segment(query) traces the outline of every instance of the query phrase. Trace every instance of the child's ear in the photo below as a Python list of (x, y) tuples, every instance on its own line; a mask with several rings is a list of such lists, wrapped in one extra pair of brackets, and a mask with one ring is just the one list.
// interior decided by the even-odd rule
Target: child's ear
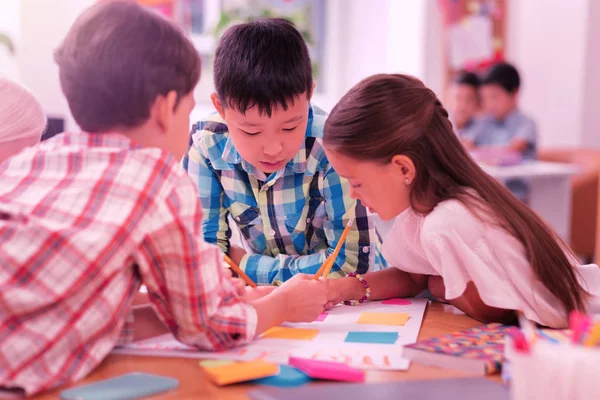
[(213, 105), (221, 117), (223, 120), (224, 118), (224, 111), (223, 106), (216, 92), (212, 92), (210, 96)]
[(153, 105), (151, 113), (154, 117), (155, 121), (162, 133), (167, 134), (170, 130), (171, 125), (173, 118), (174, 113), (177, 104), (178, 96), (176, 91), (169, 91), (166, 96), (158, 96)]
[(415, 178), (416, 174), (416, 169), (414, 164), (412, 160), (408, 157), (404, 155), (396, 155), (392, 158), (391, 162), (397, 169), (400, 173), (401, 178), (404, 180), (407, 185), (412, 184)]
[(316, 86), (316, 83), (317, 82), (313, 81), (311, 90), (310, 92), (309, 101), (312, 100), (313, 94), (314, 94), (314, 90)]

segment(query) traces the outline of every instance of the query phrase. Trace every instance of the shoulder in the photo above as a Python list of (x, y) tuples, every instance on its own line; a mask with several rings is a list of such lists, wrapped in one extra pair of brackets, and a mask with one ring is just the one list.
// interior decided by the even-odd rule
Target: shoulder
[(195, 149), (200, 155), (212, 161), (216, 161), (221, 160), (224, 149), (229, 137), (229, 131), (227, 125), (218, 113), (215, 112), (196, 122), (192, 126), (190, 137), (190, 147)]
[(311, 105), (305, 143), (307, 154), (307, 170), (310, 172), (322, 171), (326, 173), (332, 170), (324, 150), (323, 141), (323, 131), (327, 114), (326, 112), (317, 106)]
[(326, 117), (327, 119), (327, 113), (316, 105), (311, 105), (309, 112), (309, 125), (307, 131), (306, 137), (310, 138), (323, 139), (323, 133)]
[(482, 234), (484, 227), (484, 223), (476, 213), (476, 211), (470, 209), (463, 201), (456, 199), (451, 199), (440, 202), (430, 213), (424, 217), (421, 232), (421, 239), (423, 243), (431, 242), (431, 238), (448, 237), (453, 237), (457, 235), (466, 238)]

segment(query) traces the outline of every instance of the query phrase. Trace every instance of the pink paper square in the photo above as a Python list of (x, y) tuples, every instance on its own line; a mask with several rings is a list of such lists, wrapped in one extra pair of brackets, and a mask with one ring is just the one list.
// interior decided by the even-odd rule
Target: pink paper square
[(387, 305), (410, 305), (411, 303), (409, 300), (401, 298), (392, 298), (394, 299), (389, 299), (382, 302), (382, 304)]
[(312, 378), (330, 380), (350, 382), (364, 382), (365, 378), (365, 371), (351, 367), (343, 363), (291, 357), (289, 359), (289, 364), (297, 368)]

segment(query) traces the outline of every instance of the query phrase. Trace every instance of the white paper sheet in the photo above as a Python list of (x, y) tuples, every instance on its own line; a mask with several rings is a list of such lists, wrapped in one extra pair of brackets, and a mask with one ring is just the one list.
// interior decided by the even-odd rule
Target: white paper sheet
[[(342, 362), (358, 368), (386, 370), (406, 370), (410, 362), (401, 356), (403, 345), (416, 342), (421, 325), (427, 301), (423, 299), (407, 299), (411, 303), (406, 305), (384, 304), (380, 302), (368, 302), (356, 307), (339, 305), (328, 311), (327, 317), (321, 322), (286, 324), (282, 325), (287, 327), (316, 329), (320, 332), (311, 340), (300, 340), (265, 338), (260, 338), (245, 346), (222, 352), (207, 352), (182, 344), (169, 334), (116, 348), (112, 353), (122, 354), (207, 359), (224, 359), (244, 361), (258, 359), (286, 365), (290, 356)], [(408, 322), (403, 326), (359, 324), (357, 322), (363, 312), (409, 313)], [(398, 332), (398, 338), (394, 344), (358, 343), (344, 342), (349, 332)]]

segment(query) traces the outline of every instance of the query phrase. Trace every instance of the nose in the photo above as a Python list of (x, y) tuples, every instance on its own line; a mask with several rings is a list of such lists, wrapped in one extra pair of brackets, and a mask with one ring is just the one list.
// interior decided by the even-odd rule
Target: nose
[(282, 150), (283, 150), (283, 146), (281, 142), (277, 140), (270, 140), (272, 141), (267, 141), (263, 147), (263, 151), (266, 156), (271, 157), (275, 157), (281, 154)]
[(361, 199), (356, 189), (351, 186), (350, 189), (350, 197), (357, 200), (361, 200)]

